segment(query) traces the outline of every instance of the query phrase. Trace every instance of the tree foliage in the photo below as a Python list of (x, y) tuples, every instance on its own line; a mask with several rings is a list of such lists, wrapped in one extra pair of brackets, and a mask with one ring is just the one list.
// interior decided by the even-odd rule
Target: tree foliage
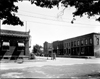
[[(100, 15), (100, 0), (63, 0), (62, 3), (62, 5), (63, 3), (65, 7), (68, 7), (69, 4), (72, 8), (73, 5), (76, 9), (77, 10), (73, 13), (73, 17), (78, 16), (82, 17), (84, 15), (82, 14), (88, 15), (88, 19), (89, 18), (96, 15)], [(96, 20), (100, 21), (100, 17), (99, 16)]]
[[(84, 15), (82, 14), (88, 15), (88, 19), (89, 18), (93, 16), (97, 15), (99, 16), (95, 19), (98, 21), (100, 21), (100, 0), (26, 0), (29, 1), (33, 4), (35, 4), (35, 5), (43, 8), (43, 7), (47, 8), (51, 8), (50, 9), (54, 7), (55, 6), (59, 7), (59, 3), (60, 3), (66, 8), (68, 8), (68, 6), (73, 7), (77, 8), (76, 9), (75, 13), (74, 11), (73, 14), (74, 19), (72, 20), (75, 20), (75, 16), (79, 16), (81, 17)], [(13, 3), (20, 1), (25, 1), (23, 0), (0, 0), (0, 19), (3, 20), (3, 24), (7, 24), (18, 25), (23, 25), (23, 23), (20, 19), (20, 18), (15, 15), (16, 12), (18, 12), (18, 6), (14, 6), (16, 5)]]
[(41, 48), (43, 47), (37, 44), (35, 45), (34, 45), (33, 49), (33, 53), (42, 53)]
[[(33, 3), (37, 5), (38, 6), (42, 7), (53, 8), (53, 6), (55, 6), (59, 7), (59, 3), (64, 4), (62, 5), (66, 8), (68, 8), (68, 6), (73, 7), (77, 8), (75, 9), (77, 10), (73, 13), (73, 17), (78, 16), (82, 17), (84, 15), (82, 14), (88, 15), (88, 19), (89, 18), (96, 15), (100, 15), (100, 0), (31, 0), (32, 2), (30, 3)], [(100, 17), (99, 17), (95, 20), (100, 21)], [(75, 18), (74, 19), (75, 21)]]
[(22, 27), (23, 23), (20, 19), (20, 18), (15, 15), (16, 12), (18, 12), (18, 6), (14, 6), (16, 5), (14, 3), (19, 1), (17, 0), (0, 0), (0, 20), (3, 20), (3, 24), (6, 24), (11, 25), (9, 24), (14, 25), (21, 25)]
[(57, 6), (59, 6), (59, 2), (62, 0), (28, 0), (32, 2), (31, 3), (36, 5), (37, 6), (49, 8), (53, 8), (55, 6), (59, 7)]

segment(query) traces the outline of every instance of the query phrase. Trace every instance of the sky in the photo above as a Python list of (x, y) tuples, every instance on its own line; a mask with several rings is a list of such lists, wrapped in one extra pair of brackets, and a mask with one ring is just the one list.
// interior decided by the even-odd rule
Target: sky
[(21, 26), (17, 25), (19, 26), (5, 25), (1, 25), (1, 29), (13, 30), (17, 31), (21, 31), (25, 32), (30, 30), (31, 40), (31, 46), (34, 47), (32, 46), (38, 44), (42, 46), (44, 45), (42, 44), (46, 41), (50, 43), (54, 42), (52, 41), (63, 40), (69, 38), (70, 38), (86, 34), (93, 32), (98, 32), (96, 33), (100, 32), (100, 23), (96, 21), (95, 22), (95, 17), (93, 17), (90, 19), (87, 18), (87, 16), (81, 17), (83, 18), (77, 17), (75, 18), (77, 18), (75, 22), (72, 25), (71, 21), (73, 17), (72, 16), (72, 12), (76, 10), (72, 7), (71, 9), (70, 7), (64, 10), (64, 12), (61, 11), (65, 8), (64, 7), (60, 7), (59, 9), (56, 7), (55, 7), (51, 9), (44, 8), (38, 7), (32, 4), (28, 1), (24, 1), (22, 2), (16, 3), (17, 6), (18, 4), (19, 9), (17, 14), (16, 15), (20, 17), (20, 19), (24, 22), (24, 26)]

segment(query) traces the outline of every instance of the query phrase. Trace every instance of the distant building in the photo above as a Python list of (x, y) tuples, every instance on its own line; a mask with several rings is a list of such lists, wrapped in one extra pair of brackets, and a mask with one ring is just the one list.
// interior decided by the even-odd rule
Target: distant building
[[(81, 57), (100, 57), (100, 33), (90, 33), (88, 34), (87, 34), (71, 38), (60, 41), (54, 41), (52, 44), (53, 53), (54, 51), (57, 55), (58, 56), (63, 56), (61, 55), (68, 57), (72, 57), (76, 56)], [(45, 48), (45, 51), (49, 50), (48, 47), (49, 42), (48, 44), (46, 41), (44, 46), (47, 46), (43, 48)]]
[(53, 50), (53, 48), (52, 43), (44, 42), (44, 53), (47, 57), (48, 54), (50, 56)]
[(30, 48), (29, 43), (29, 39), (30, 37), (29, 32), (22, 32), (18, 31), (6, 30), (1, 30), (0, 35), (0, 61), (2, 58), (9, 57), (11, 58), (9, 59), (13, 59), (14, 57), (18, 58), (20, 56), (29, 56), (29, 46)]
[(63, 41), (55, 41), (52, 43), (53, 47), (53, 52), (54, 52), (58, 55), (56, 56), (63, 55), (64, 55), (63, 51), (64, 53), (63, 49), (64, 51), (63, 46)]
[(97, 57), (100, 56), (100, 34), (98, 33), (91, 33), (89, 34), (88, 34), (76, 37), (64, 40), (63, 41), (64, 48), (65, 52), (63, 52), (67, 55), (72, 56), (93, 56)]

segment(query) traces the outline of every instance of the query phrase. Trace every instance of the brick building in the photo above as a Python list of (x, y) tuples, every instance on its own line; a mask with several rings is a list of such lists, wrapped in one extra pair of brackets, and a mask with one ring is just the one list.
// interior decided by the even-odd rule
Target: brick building
[(54, 53), (55, 51), (58, 57), (59, 55), (63, 56), (61, 55), (68, 57), (68, 56), (71, 57), (72, 55), (72, 57), (76, 56), (81, 57), (92, 57), (90, 56), (95, 57), (100, 57), (100, 33), (91, 33), (87, 34), (71, 38), (60, 41), (54, 41), (52, 44)]
[(63, 46), (63, 41), (54, 41), (52, 44), (53, 48), (53, 52), (55, 52), (57, 56), (60, 55), (64, 55)]
[(44, 54), (47, 56), (51, 56), (52, 51), (53, 53), (53, 48), (52, 43), (44, 42)]
[(73, 56), (94, 56), (93, 51), (93, 33), (89, 34), (88, 34), (76, 37), (64, 40), (64, 48), (66, 55)]
[(0, 61), (2, 58), (9, 57), (11, 58), (9, 59), (13, 59), (14, 57), (18, 58), (20, 56), (29, 56), (29, 36), (30, 38), (29, 32), (22, 32), (18, 31), (6, 30), (1, 30), (0, 35)]
[(99, 45), (100, 39), (99, 41), (100, 37), (100, 34), (98, 33), (92, 33), (88, 34), (76, 37), (64, 40), (63, 39), (64, 50), (66, 55), (71, 56), (96, 56), (94, 57), (100, 56), (100, 43)]

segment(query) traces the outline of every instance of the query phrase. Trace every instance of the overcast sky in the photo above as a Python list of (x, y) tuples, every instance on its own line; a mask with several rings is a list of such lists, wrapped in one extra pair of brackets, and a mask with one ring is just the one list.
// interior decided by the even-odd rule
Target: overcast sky
[[(18, 5), (19, 7), (19, 9), (17, 14), (20, 18), (23, 22), (24, 20), (24, 26), (20, 27), (22, 26), (14, 26), (14, 27), (10, 25), (9, 26), (7, 25), (2, 25), (2, 29), (14, 30), (21, 31), (25, 31), (23, 32), (29, 31), (30, 28), (30, 34), (32, 38), (31, 39), (31, 46), (35, 45), (36, 44), (42, 45), (43, 47), (43, 43), (46, 41), (51, 43), (52, 42), (58, 40), (63, 40), (69, 38), (74, 37), (85, 34), (93, 32), (100, 32), (100, 23), (95, 21), (94, 17), (90, 19), (87, 19), (86, 16), (82, 17), (83, 18), (77, 17), (77, 20), (73, 23), (75, 24), (71, 24), (72, 16), (72, 12), (76, 9), (72, 8), (65, 9), (64, 14), (62, 13), (61, 12), (63, 8), (57, 9), (59, 8), (55, 7), (52, 9), (43, 8), (35, 6), (36, 5), (30, 5), (32, 4), (28, 1), (22, 1), (24, 2), (20, 2), (15, 5)], [(64, 16), (61, 16), (62, 15)]]

